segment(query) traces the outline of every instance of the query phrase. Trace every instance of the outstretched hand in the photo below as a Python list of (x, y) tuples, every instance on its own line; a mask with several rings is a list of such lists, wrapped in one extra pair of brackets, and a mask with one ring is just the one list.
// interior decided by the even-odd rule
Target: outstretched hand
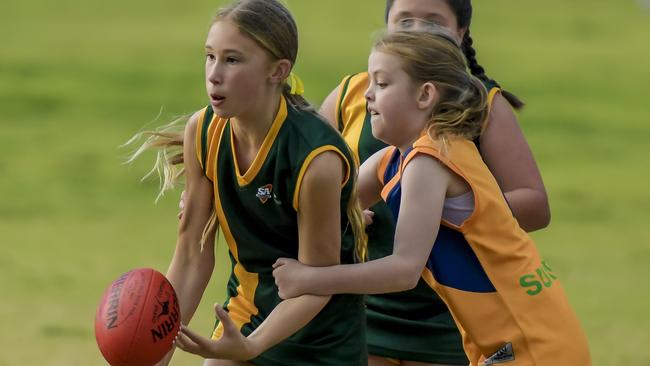
[(309, 266), (307, 266), (294, 259), (286, 258), (279, 258), (273, 265), (274, 269), (272, 273), (275, 279), (275, 283), (278, 288), (279, 297), (284, 300), (306, 294), (307, 292), (303, 285), (307, 279)]
[(183, 325), (176, 339), (176, 345), (183, 350), (190, 353), (195, 354), (207, 359), (249, 360), (257, 356), (254, 346), (245, 336), (243, 336), (226, 311), (220, 305), (215, 304), (215, 309), (216, 315), (223, 327), (223, 334), (221, 338), (217, 340), (212, 340), (204, 337), (196, 333)]

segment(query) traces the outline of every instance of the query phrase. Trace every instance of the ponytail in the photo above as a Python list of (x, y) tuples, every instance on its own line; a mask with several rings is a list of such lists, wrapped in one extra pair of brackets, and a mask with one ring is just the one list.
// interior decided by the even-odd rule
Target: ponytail
[[(485, 70), (478, 62), (476, 58), (476, 52), (473, 46), (473, 39), (471, 38), (469, 29), (466, 30), (462, 44), (462, 49), (467, 61), (471, 73), (485, 83), (496, 87), (501, 88), (499, 84), (493, 79), (489, 78), (486, 74)], [(511, 105), (514, 109), (519, 110), (525, 106), (524, 102), (515, 95), (507, 91), (502, 89), (501, 93)]]
[(286, 100), (288, 104), (289, 104), (298, 110), (316, 113), (314, 106), (312, 105), (300, 94), (291, 93), (291, 86), (285, 83), (283, 87), (282, 93)]

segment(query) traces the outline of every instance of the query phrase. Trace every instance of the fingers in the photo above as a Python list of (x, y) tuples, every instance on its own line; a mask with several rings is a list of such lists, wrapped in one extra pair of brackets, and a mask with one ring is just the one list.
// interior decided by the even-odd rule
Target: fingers
[(239, 332), (239, 330), (232, 320), (229, 315), (219, 304), (215, 304), (214, 307), (216, 315), (219, 320), (222, 324), (224, 328), (224, 333)]
[(297, 263), (298, 261), (297, 259), (280, 257), (282, 258), (280, 258), (277, 259), (273, 266), (274, 268), (279, 267), (283, 265), (289, 265), (287, 264)]
[(205, 352), (203, 348), (198, 344), (190, 338), (186, 332), (187, 328), (182, 327), (179, 333), (176, 338), (175, 344), (184, 351), (204, 357), (205, 357)]
[(272, 274), (274, 276), (275, 280), (275, 284), (278, 285), (278, 281), (277, 277), (282, 267), (290, 263), (291, 259), (285, 258), (280, 258), (276, 260), (276, 261), (272, 266), (273, 269)]
[(194, 343), (199, 346), (206, 346), (209, 342), (209, 340), (193, 331), (184, 325), (181, 325), (181, 332), (178, 334), (182, 335), (190, 340)]
[(287, 258), (278, 258), (274, 264), (273, 263), (272, 268), (276, 269), (277, 268), (288, 263), (289, 259)]

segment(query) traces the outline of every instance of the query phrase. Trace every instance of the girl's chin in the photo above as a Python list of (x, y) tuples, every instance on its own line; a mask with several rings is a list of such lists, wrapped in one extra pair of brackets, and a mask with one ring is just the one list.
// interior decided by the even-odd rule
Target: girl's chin
[(383, 132), (381, 128), (374, 124), (372, 126), (372, 134), (375, 138), (384, 142), (387, 143), (384, 137), (384, 136)]
[(212, 108), (215, 116), (222, 119), (228, 119), (234, 117), (233, 113), (230, 112), (222, 108), (216, 107), (213, 105), (212, 104)]

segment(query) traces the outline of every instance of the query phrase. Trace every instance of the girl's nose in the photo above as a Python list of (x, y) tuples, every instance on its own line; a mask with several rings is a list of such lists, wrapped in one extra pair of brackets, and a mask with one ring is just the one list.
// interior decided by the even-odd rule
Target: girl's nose
[(371, 89), (370, 86), (365, 92), (364, 96), (367, 101), (372, 101), (374, 98), (374, 94)]
[(216, 62), (212, 65), (206, 70), (207, 74), (207, 79), (210, 83), (215, 84), (220, 84), (222, 81), (222, 77), (219, 66)]

